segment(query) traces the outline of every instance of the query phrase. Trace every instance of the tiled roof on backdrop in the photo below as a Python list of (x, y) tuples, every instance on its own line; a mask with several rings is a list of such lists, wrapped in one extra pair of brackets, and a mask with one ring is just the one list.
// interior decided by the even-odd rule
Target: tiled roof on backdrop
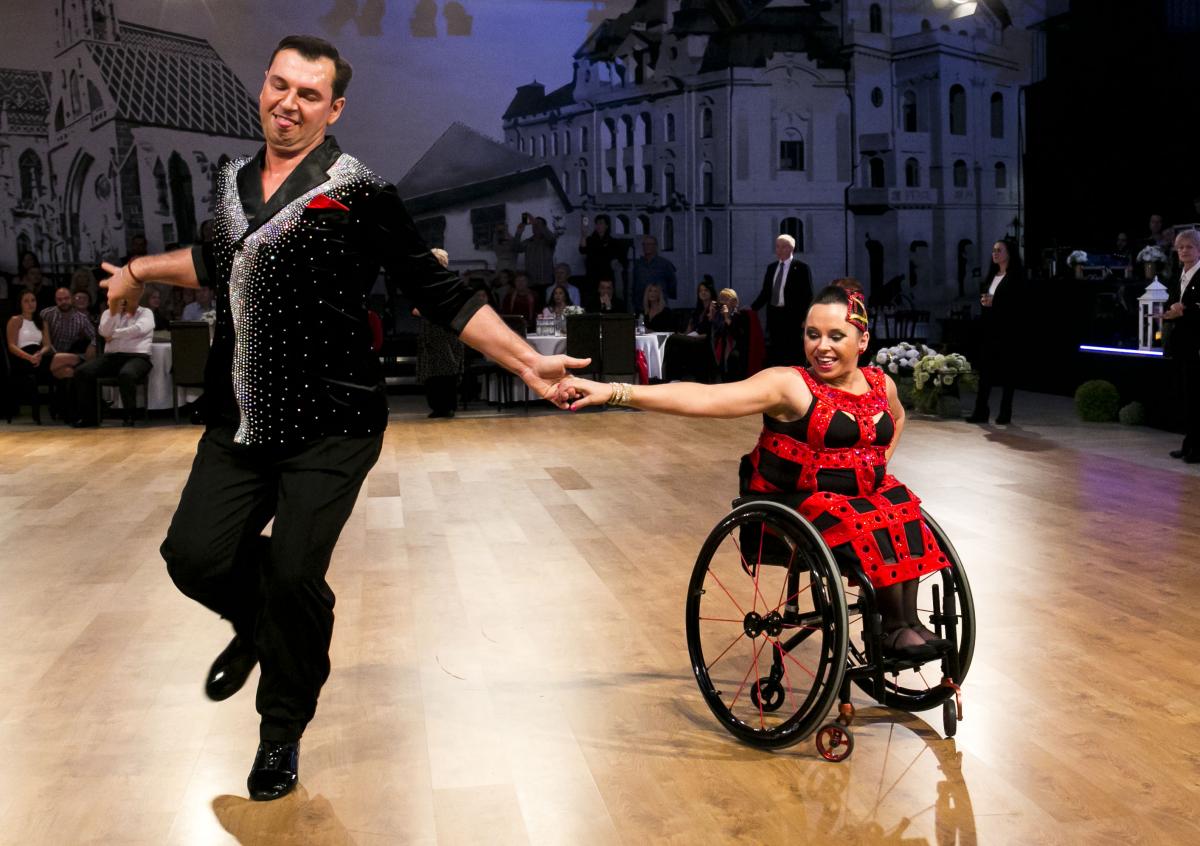
[(50, 74), (46, 72), (5, 68), (0, 68), (0, 108), (5, 114), (9, 134), (46, 135), (48, 127)]
[(89, 42), (87, 46), (116, 105), (118, 118), (137, 124), (166, 127), (223, 136), (256, 139), (262, 138), (257, 107), (240, 81), (206, 40), (122, 22), (119, 42)]

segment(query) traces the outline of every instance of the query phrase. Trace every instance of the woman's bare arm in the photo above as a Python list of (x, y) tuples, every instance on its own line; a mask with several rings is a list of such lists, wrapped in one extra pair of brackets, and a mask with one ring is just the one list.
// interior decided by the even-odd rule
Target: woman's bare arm
[[(742, 381), (715, 385), (682, 382), (644, 386), (631, 386), (627, 405), (641, 409), (684, 416), (726, 418), (733, 418), (762, 413), (783, 419), (798, 418), (806, 412), (812, 397), (807, 385), (791, 368), (770, 368)], [(562, 383), (572, 410), (606, 403), (613, 395), (613, 385), (570, 377)]]

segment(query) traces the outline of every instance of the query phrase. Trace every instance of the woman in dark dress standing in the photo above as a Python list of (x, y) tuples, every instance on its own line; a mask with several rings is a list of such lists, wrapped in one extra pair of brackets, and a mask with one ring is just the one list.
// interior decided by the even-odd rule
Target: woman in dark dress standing
[(995, 242), (992, 249), (992, 262), (981, 293), (982, 317), (982, 343), (978, 369), (980, 374), (976, 405), (967, 422), (984, 424), (988, 422), (990, 414), (989, 401), (992, 388), (998, 386), (1002, 389), (1000, 406), (995, 422), (1001, 425), (1010, 424), (1016, 375), (1016, 357), (1012, 351), (1019, 337), (1027, 280), (1016, 242), (1006, 239)]

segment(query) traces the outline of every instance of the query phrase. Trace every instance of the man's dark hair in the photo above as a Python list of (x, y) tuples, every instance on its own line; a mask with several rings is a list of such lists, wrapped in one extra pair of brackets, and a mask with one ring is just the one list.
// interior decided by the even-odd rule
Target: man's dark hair
[(307, 60), (314, 61), (324, 57), (330, 59), (336, 68), (332, 88), (333, 100), (343, 97), (353, 74), (351, 64), (341, 57), (338, 50), (329, 42), (316, 36), (302, 35), (289, 35), (280, 41), (273, 52), (268, 63), (268, 68), (278, 53), (283, 50), (294, 50)]

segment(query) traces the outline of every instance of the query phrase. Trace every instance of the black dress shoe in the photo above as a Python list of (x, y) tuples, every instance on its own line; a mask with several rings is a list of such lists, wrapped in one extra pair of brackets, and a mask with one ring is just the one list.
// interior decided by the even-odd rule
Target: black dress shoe
[(1200, 453), (1193, 453), (1184, 456), (1183, 459), (1185, 463), (1190, 464), (1196, 464), (1200, 463)]
[(215, 701), (225, 700), (241, 689), (257, 661), (257, 657), (253, 644), (247, 643), (239, 636), (235, 636), (226, 648), (214, 661), (207, 676), (205, 688), (206, 696)]
[(1185, 459), (1185, 451), (1181, 448), (1179, 449), (1172, 450), (1168, 453), (1170, 457), (1176, 459)]
[(1011, 416), (998, 416), (995, 420), (996, 425), (1007, 425), (1011, 423)]
[(965, 417), (965, 422), (976, 424), (988, 424), (988, 415), (981, 415), (973, 414), (966, 418)]
[(294, 788), (298, 779), (299, 741), (287, 743), (276, 743), (269, 741), (261, 741), (253, 765), (247, 780), (248, 791), (251, 799), (257, 801), (270, 801), (284, 796)]
[(72, 428), (94, 428), (99, 427), (99, 423), (94, 421), (76, 420), (70, 424)]

